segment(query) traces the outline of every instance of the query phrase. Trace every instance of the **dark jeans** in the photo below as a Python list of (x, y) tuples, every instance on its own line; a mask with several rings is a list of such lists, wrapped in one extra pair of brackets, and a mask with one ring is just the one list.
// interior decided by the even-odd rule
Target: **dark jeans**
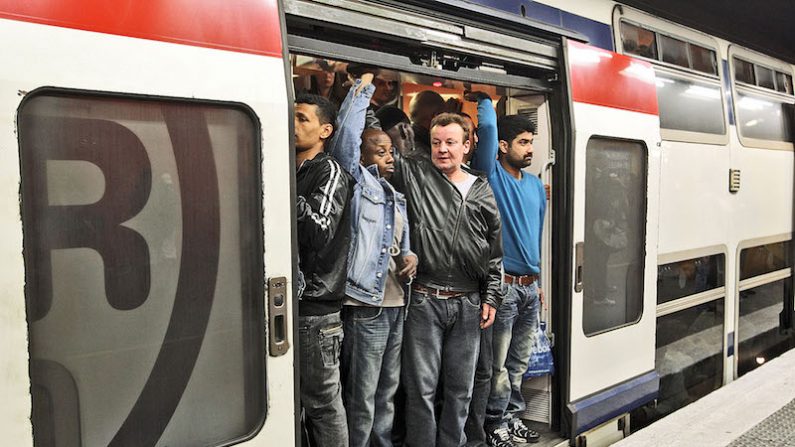
[(300, 368), (300, 387), (301, 401), (317, 447), (348, 447), (348, 434), (345, 411), (342, 400), (339, 366), (339, 357), (343, 336), (343, 327), (340, 317), (340, 312), (321, 316), (299, 316)]
[(526, 407), (521, 391), (523, 375), (527, 370), (532, 347), (536, 336), (539, 324), (539, 298), (537, 282), (526, 286), (514, 285), (504, 285), (503, 301), (497, 312), (493, 330), (493, 368), (491, 392), (488, 400), (486, 426), (490, 428), (499, 425), (505, 425), (514, 417), (519, 417)]
[(470, 405), (469, 412), (465, 427), (465, 432), (467, 440), (467, 447), (486, 447), (486, 434), (484, 428), (486, 413), (486, 408), (491, 388), (492, 366), (493, 359), (492, 340), (493, 329), (490, 327), (481, 331), (480, 346), (480, 350), (475, 374), (472, 398)]
[(395, 411), (394, 400), (400, 376), (401, 360), (401, 348), (403, 336), (404, 308), (400, 307), (382, 308), (383, 307), (345, 306), (343, 310), (344, 331), (346, 335), (342, 348), (343, 396), (347, 415), (350, 443), (351, 447), (372, 447), (392, 446), (391, 436)]
[[(406, 447), (459, 447), (465, 443), (464, 426), (468, 413), (471, 398), (480, 340), (480, 297), (478, 291), (459, 297), (441, 299), (412, 290), (411, 301), (405, 324), (402, 377), (406, 393)], [(434, 403), (439, 379), (443, 377), (441, 391), (443, 401), (438, 424), (434, 412)]]

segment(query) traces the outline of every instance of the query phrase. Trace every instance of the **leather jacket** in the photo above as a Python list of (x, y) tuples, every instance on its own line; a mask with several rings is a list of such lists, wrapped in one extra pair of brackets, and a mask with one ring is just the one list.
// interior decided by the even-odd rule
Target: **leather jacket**
[(296, 173), (297, 201), (297, 233), (300, 259), (299, 264), (307, 285), (300, 299), (299, 315), (326, 315), (340, 310), (345, 293), (345, 282), (347, 274), (348, 249), (350, 241), (350, 210), (348, 206), (352, 188), (352, 180), (349, 174), (342, 169), (337, 161), (325, 152), (321, 152), (314, 158), (303, 162)]
[(406, 195), (411, 226), (412, 251), (418, 254), (419, 262), (416, 282), (426, 286), (444, 290), (465, 292), (480, 291), (482, 302), (498, 308), (501, 301), (501, 280), (502, 258), (501, 221), (494, 194), (485, 177), (478, 175), (465, 199), (449, 179), (433, 165), (429, 155), (421, 150), (416, 150), (404, 157), (395, 152), (396, 171), (391, 180), (397, 189)]

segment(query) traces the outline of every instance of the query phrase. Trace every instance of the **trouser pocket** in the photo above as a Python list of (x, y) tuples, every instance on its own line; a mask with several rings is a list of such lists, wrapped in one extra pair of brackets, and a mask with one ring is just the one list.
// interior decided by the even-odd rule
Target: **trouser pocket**
[(320, 329), (320, 346), (323, 363), (326, 367), (337, 366), (339, 362), (340, 349), (344, 336), (342, 323), (335, 323), (331, 325)]

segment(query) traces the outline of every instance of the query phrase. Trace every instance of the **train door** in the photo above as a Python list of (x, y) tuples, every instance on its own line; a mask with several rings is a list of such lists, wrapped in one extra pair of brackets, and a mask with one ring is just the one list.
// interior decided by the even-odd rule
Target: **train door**
[(290, 322), (294, 201), (291, 196), (290, 104), (284, 60), (278, 1), (194, 1), (185, 14), (171, 2), (127, 3), (122, 11), (94, 1), (28, 3), (0, 0), (0, 52), (3, 56), (0, 103), (0, 179), (0, 218), (1, 300), (0, 394), (4, 399), (0, 428), (5, 446), (88, 446), (296, 445), (294, 369)]
[(654, 73), (649, 64), (587, 45), (569, 41), (565, 48), (572, 104), (571, 109), (574, 130), (573, 173), (573, 245), (572, 298), (570, 306), (567, 358), (568, 362), (564, 387), (564, 430), (581, 445), (593, 445), (619, 438), (627, 428), (625, 414), (631, 409), (655, 397), (659, 383), (655, 369), (655, 329), (659, 147), (659, 124)]

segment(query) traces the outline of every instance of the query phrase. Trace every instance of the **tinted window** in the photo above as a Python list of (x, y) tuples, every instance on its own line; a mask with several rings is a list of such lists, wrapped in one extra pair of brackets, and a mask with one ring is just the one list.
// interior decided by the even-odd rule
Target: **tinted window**
[(774, 73), (773, 70), (757, 65), (756, 64), (756, 69), (757, 85), (764, 88), (775, 89)]
[(788, 94), (793, 95), (793, 86), (792, 79), (791, 75), (779, 72), (776, 72), (776, 87), (777, 91)]
[(725, 286), (724, 273), (724, 254), (716, 254), (662, 265), (658, 266), (658, 278), (657, 282), (658, 298), (658, 304), (670, 301), (720, 287)]
[(708, 394), (721, 386), (723, 373), (723, 344), (724, 300), (723, 298), (658, 318), (656, 334), (655, 368), (660, 378), (660, 387), (656, 405), (647, 405), (636, 410), (631, 413), (633, 430), (643, 427)]
[(657, 59), (657, 49), (655, 37), (655, 33), (653, 32), (625, 22), (621, 22), (621, 31), (622, 45), (625, 53), (633, 54), (652, 59)]
[(252, 433), (264, 417), (266, 397), (264, 367), (260, 195), (257, 128), (248, 114), (237, 108), (192, 103), (69, 94), (39, 94), (25, 101), (19, 112), (27, 313), (29, 323), (34, 433), (37, 444), (96, 446), (121, 445), (195, 446), (224, 444)]
[(735, 57), (734, 59), (735, 80), (742, 82), (749, 84), (755, 84), (754, 66), (750, 63), (743, 60)]
[(791, 241), (786, 241), (747, 248), (742, 250), (740, 256), (740, 279), (742, 280), (787, 268), (792, 267), (791, 250)]
[(737, 114), (737, 121), (742, 137), (783, 142), (792, 142), (793, 117), (786, 103), (782, 100), (775, 99), (770, 96), (753, 93), (748, 93), (738, 90), (736, 106)]
[(719, 82), (695, 80), (670, 74), (656, 69), (656, 81), (660, 120), (661, 127), (665, 129), (688, 131), (722, 135), (725, 133), (724, 110)]
[(585, 233), (583, 274), (584, 280), (584, 307), (583, 324), (585, 333), (589, 335), (632, 323), (640, 317), (642, 311), (645, 243), (646, 189), (646, 149), (641, 143), (597, 138), (593, 138), (588, 143), (586, 151)]
[(780, 330), (780, 315), (784, 310), (784, 299), (792, 300), (791, 277), (740, 292), (739, 312), (737, 361), (738, 377), (760, 366), (771, 359), (790, 349), (795, 347), (795, 340), (791, 334), (787, 335)]
[(688, 59), (687, 43), (683, 41), (667, 36), (659, 34), (662, 61), (680, 66), (688, 69), (690, 65)]
[(690, 43), (689, 47), (691, 64), (691, 68), (706, 73), (716, 75), (718, 74), (716, 57), (716, 53), (712, 50)]

